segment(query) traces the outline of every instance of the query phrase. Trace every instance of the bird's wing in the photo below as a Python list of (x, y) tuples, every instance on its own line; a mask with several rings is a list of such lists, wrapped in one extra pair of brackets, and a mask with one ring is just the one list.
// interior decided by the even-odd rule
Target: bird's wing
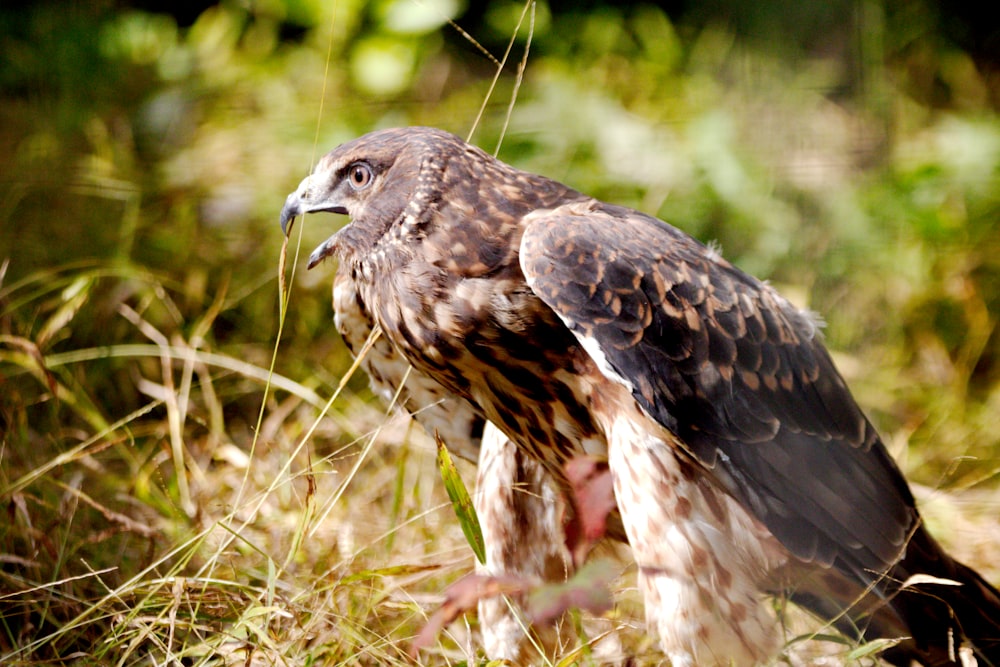
[(530, 287), (564, 321), (607, 376), (627, 386), (646, 413), (677, 436), (697, 460), (798, 558), (835, 567), (870, 581), (898, 559), (917, 518), (910, 490), (869, 422), (861, 412), (820, 341), (815, 323), (765, 284), (739, 271), (710, 249), (658, 219), (591, 200), (529, 215), (520, 248), (520, 264)]

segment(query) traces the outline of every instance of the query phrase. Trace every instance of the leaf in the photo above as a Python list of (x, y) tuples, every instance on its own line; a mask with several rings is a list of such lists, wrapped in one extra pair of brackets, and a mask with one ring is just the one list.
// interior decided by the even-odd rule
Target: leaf
[(441, 476), (462, 530), (470, 546), (481, 564), (486, 562), (484, 542), (480, 525), (472, 500), (457, 470), (446, 446), (439, 434), (435, 431), (435, 439), (438, 450), (437, 461)]
[(611, 559), (597, 559), (581, 567), (567, 582), (543, 585), (531, 591), (525, 606), (533, 623), (538, 624), (545, 624), (558, 617), (570, 609), (580, 609), (599, 615), (612, 608), (613, 604), (611, 585), (618, 573), (618, 567)]
[(875, 639), (864, 644), (849, 652), (845, 657), (845, 661), (849, 662), (858, 660), (861, 658), (880, 653), (898, 644), (907, 638), (885, 638)]
[(420, 650), (430, 645), (441, 631), (446, 626), (465, 612), (476, 608), (480, 600), (502, 595), (516, 595), (522, 593), (530, 584), (525, 580), (510, 576), (492, 576), (473, 574), (462, 578), (447, 589), (444, 602), (430, 617), (410, 646), (410, 657), (415, 657)]

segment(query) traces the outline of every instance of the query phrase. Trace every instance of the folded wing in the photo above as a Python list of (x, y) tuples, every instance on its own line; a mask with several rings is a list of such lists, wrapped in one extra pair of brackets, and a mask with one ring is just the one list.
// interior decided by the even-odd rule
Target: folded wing
[(909, 489), (872, 427), (855, 402), (820, 340), (815, 323), (765, 284), (736, 269), (710, 249), (662, 221), (627, 209), (592, 201), (572, 204), (530, 215), (521, 244), (520, 263), (530, 286), (563, 320), (609, 377), (628, 386), (647, 415), (679, 437), (691, 455), (799, 558), (834, 567), (864, 582), (873, 581), (899, 558), (918, 518)]

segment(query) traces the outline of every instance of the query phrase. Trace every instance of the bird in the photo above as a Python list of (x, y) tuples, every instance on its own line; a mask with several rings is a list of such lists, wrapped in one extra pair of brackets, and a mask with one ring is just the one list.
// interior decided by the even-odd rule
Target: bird
[(824, 345), (818, 320), (723, 258), (718, 251), (654, 216), (594, 199), (554, 180), (512, 167), (450, 133), (425, 126), (377, 130), (333, 149), (286, 199), (279, 218), (285, 234), (296, 217), (317, 211), (348, 215), (351, 220), (311, 253), (310, 268), (333, 256), (371, 326), (379, 326), (387, 347), (436, 391), (498, 428), (523, 458), (538, 464), (557, 489), (566, 489), (565, 463), (582, 455), (607, 457), (618, 513), (637, 571), (649, 631), (673, 666), (764, 664), (780, 651), (780, 633), (764, 596), (783, 596), (860, 642), (888, 638), (882, 658), (893, 664), (950, 665), (974, 656), (980, 665), (1000, 665), (1000, 593), (976, 571), (950, 556), (926, 529), (907, 481), (853, 396)]

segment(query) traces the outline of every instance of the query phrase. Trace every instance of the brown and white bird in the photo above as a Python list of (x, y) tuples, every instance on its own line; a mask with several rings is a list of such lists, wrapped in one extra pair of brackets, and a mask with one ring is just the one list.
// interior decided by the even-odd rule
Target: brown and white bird
[(675, 667), (763, 663), (778, 650), (779, 631), (761, 593), (786, 596), (854, 638), (902, 638), (884, 657), (895, 664), (952, 665), (967, 646), (982, 665), (1000, 665), (1000, 593), (974, 571), (951, 558), (926, 531), (905, 480), (851, 394), (822, 344), (815, 322), (767, 285), (737, 269), (709, 248), (655, 217), (595, 200), (555, 181), (510, 167), (449, 133), (426, 127), (376, 131), (332, 150), (287, 200), (280, 216), (283, 229), (299, 214), (325, 211), (349, 215), (352, 221), (315, 250), (309, 266), (334, 255), (342, 262), (338, 284), (367, 322), (379, 324), (388, 343), (381, 352), (412, 365), (418, 379), (464, 410), (469, 423), (492, 422), (515, 444), (518, 454), (541, 465), (557, 486), (565, 484), (563, 463), (582, 453), (607, 455), (621, 519), (637, 564), (648, 624)]

